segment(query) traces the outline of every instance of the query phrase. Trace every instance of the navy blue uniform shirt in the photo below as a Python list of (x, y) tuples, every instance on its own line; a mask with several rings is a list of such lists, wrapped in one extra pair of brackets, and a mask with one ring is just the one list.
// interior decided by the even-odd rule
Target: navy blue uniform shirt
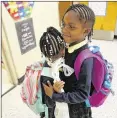
[[(63, 72), (60, 72), (60, 76), (61, 80), (63, 80), (65, 82), (64, 89), (65, 92), (63, 93), (53, 93), (52, 98), (54, 100), (60, 102), (65, 102), (69, 104), (85, 103), (84, 101), (86, 100), (91, 93), (91, 81), (92, 77), (93, 63), (93, 58), (88, 58), (90, 59), (86, 59), (83, 63), (80, 70), (79, 76), (79, 80), (76, 79), (75, 73), (74, 72), (71, 76), (67, 77), (65, 76)], [(74, 68), (74, 63), (76, 58), (81, 51), (87, 48), (88, 48), (88, 44), (85, 45), (80, 48), (75, 50), (71, 53), (68, 52), (68, 49), (65, 50), (65, 64), (73, 68)]]

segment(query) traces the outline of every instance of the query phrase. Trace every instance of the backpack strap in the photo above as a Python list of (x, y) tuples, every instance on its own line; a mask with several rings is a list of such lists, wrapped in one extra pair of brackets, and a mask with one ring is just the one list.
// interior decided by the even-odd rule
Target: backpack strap
[(75, 74), (78, 81), (79, 77), (80, 69), (85, 59), (92, 58), (94, 58), (93, 69), (94, 70), (96, 71), (93, 71), (92, 76), (92, 82), (94, 86), (96, 91), (99, 91), (102, 85), (104, 78), (104, 61), (100, 58), (102, 57), (97, 56), (97, 55), (92, 53), (89, 49), (87, 49), (83, 50), (80, 54), (79, 53), (75, 61), (74, 66)]
[(46, 76), (52, 78), (53, 78), (52, 74), (51, 70), (52, 72), (52, 69), (48, 67), (43, 67), (43, 69), (41, 74), (42, 76)]

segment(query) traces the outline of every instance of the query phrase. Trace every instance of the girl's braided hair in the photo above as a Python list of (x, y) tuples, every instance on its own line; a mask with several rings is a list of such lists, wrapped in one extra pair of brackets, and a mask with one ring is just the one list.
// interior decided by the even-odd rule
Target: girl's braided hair
[(65, 44), (63, 38), (61, 34), (58, 30), (53, 27), (49, 27), (48, 29), (47, 27), (47, 31), (43, 33), (43, 34), (40, 39), (40, 45), (39, 43), (41, 51), (44, 55), (45, 57), (50, 58), (53, 56), (57, 55), (58, 53), (59, 55), (60, 50), (65, 48)]

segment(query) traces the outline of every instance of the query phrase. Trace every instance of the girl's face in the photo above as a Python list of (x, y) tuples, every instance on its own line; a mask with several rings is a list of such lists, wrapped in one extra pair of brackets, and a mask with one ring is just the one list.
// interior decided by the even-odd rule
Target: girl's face
[(62, 31), (63, 37), (66, 43), (70, 43), (69, 44), (76, 41), (81, 42), (83, 39), (84, 41), (84, 39), (86, 35), (86, 29), (79, 19), (79, 17), (73, 10), (69, 10), (71, 11), (68, 11), (65, 15), (63, 19), (62, 26)]

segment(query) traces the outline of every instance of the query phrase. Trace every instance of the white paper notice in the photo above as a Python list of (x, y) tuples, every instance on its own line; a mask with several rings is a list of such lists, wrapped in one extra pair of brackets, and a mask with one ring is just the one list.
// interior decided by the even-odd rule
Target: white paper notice
[(106, 4), (107, 6), (106, 2), (89, 2), (89, 6), (94, 12), (96, 16), (105, 16), (106, 14)]

